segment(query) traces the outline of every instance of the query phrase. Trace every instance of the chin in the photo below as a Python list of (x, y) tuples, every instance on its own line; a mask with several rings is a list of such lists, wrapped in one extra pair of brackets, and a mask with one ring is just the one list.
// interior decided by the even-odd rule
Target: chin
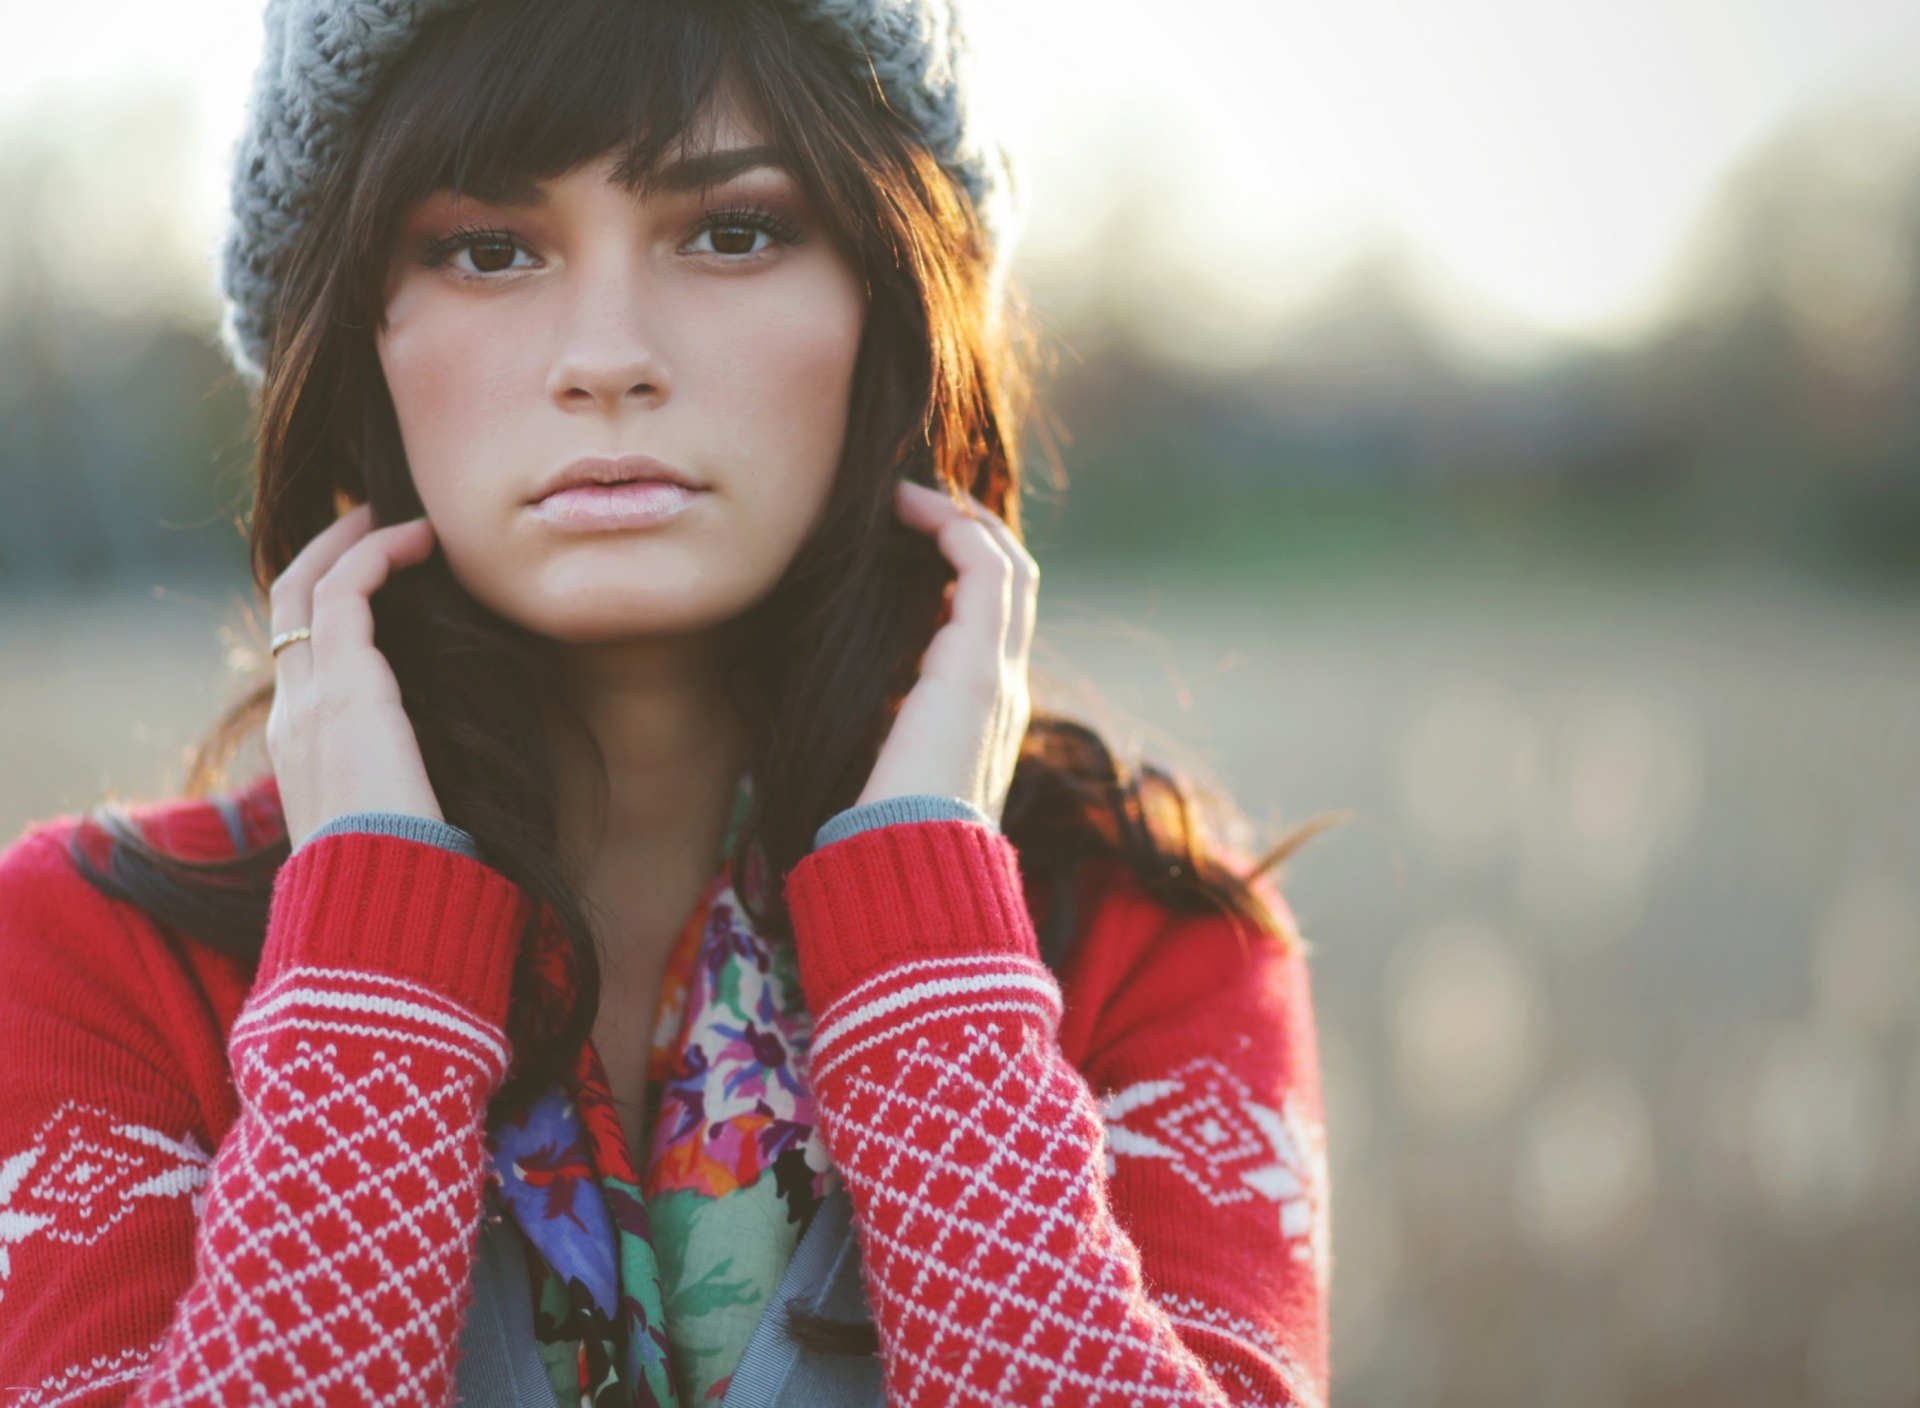
[(500, 616), (527, 631), (563, 644), (596, 645), (654, 637), (680, 636), (710, 630), (742, 615), (771, 591), (775, 579), (722, 570), (689, 554), (572, 554), (508, 576), (497, 571), (466, 574), (454, 563), (455, 575), (476, 599)]
[(685, 637), (709, 631), (733, 618), (735, 613), (706, 612), (682, 609), (678, 603), (637, 600), (613, 603), (591, 609), (571, 610), (564, 604), (550, 604), (524, 618), (513, 618), (516, 624), (554, 643), (575, 646), (599, 646), (655, 639), (660, 640)]

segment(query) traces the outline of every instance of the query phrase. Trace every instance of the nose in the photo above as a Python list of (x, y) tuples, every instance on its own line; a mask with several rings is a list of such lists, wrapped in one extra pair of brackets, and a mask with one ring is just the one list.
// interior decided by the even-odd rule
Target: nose
[(648, 303), (635, 278), (602, 271), (602, 277), (583, 279), (576, 289), (548, 380), (548, 392), (563, 409), (616, 412), (626, 407), (661, 403), (669, 394), (669, 378), (661, 343), (661, 330), (648, 315)]

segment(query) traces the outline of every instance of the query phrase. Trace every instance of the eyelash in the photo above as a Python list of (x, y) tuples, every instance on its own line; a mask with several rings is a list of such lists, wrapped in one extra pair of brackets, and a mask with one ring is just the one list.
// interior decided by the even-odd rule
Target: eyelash
[(480, 244), (511, 244), (517, 251), (526, 248), (510, 231), (496, 228), (462, 226), (431, 242), (422, 254), (421, 263), (429, 268), (437, 268), (463, 249)]
[[(725, 228), (740, 227), (760, 230), (781, 243), (790, 245), (800, 242), (803, 233), (794, 222), (765, 207), (742, 205), (708, 212), (700, 221), (694, 235)], [(462, 249), (481, 244), (507, 244), (524, 251), (526, 246), (510, 231), (499, 228), (462, 226), (431, 242), (420, 258), (425, 267), (438, 268)]]
[(794, 244), (800, 241), (803, 231), (793, 222), (763, 206), (741, 205), (710, 212), (701, 219), (696, 234), (731, 227), (742, 227), (760, 230), (781, 243)]

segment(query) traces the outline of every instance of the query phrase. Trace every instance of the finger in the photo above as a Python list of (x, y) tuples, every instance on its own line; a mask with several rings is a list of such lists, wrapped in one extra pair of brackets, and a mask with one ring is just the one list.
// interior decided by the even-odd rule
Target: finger
[(372, 512), (370, 506), (362, 505), (343, 515), (307, 543), (269, 588), (271, 630), (276, 633), (309, 625), (311, 597), (314, 586), (348, 548), (372, 531)]
[(434, 535), (430, 522), (424, 518), (372, 531), (348, 548), (315, 585), (312, 595), (313, 658), (316, 669), (327, 669), (357, 650), (373, 647), (374, 627), (370, 599), (394, 572), (424, 560), (433, 551)]
[[(290, 630), (311, 627), (313, 586), (343, 553), (372, 530), (372, 510), (364, 504), (341, 516), (308, 543), (269, 588), (269, 630), (273, 637)], [(310, 676), (313, 655), (308, 641), (290, 642), (270, 658), (279, 683), (296, 687)]]
[[(1004, 651), (1013, 612), (1013, 570), (1011, 562), (981, 518), (954, 504), (950, 513), (939, 514), (940, 522), (929, 530), (944, 557), (957, 571), (951, 602), (950, 620), (965, 632), (986, 637), (998, 654)], [(928, 521), (936, 516), (929, 511)]]
[(1038, 564), (1014, 530), (999, 516), (971, 498), (977, 518), (985, 525), (1009, 560), (1012, 568), (1011, 599), (1012, 615), (1006, 643), (1008, 660), (1023, 660), (1030, 650), (1037, 622), (1037, 599), (1040, 570)]
[(908, 526), (931, 536), (947, 522), (964, 515), (964, 511), (955, 499), (943, 491), (903, 480), (897, 484), (895, 500), (897, 516)]
[(921, 531), (932, 533), (955, 517), (977, 519), (986, 526), (1022, 575), (1038, 576), (1038, 567), (1019, 538), (1003, 519), (970, 494), (957, 499), (943, 492), (902, 480), (897, 497), (897, 510), (903, 521)]
[[(959, 501), (936, 490), (902, 481), (897, 499), (898, 514), (907, 525), (936, 536), (944, 552), (958, 569), (961, 565), (946, 549), (944, 534), (951, 523), (973, 523), (986, 531), (1008, 569), (1006, 625), (999, 631), (1007, 659), (1023, 659), (1030, 649), (1037, 618), (1038, 565), (1010, 527), (1002, 519), (971, 496)], [(956, 587), (956, 612), (959, 605)]]

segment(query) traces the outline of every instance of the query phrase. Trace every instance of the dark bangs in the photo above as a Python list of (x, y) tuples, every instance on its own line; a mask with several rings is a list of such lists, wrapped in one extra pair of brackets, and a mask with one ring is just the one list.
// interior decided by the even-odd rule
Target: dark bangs
[[(871, 88), (871, 76), (816, 34), (796, 34), (794, 18), (756, 0), (479, 0), (428, 25), (385, 82), (369, 114), (357, 160), (348, 164), (347, 219), (357, 274), (354, 300), (370, 320), (378, 320), (387, 254), (404, 211), (435, 191), (451, 190), (491, 200), (525, 199), (535, 185), (591, 160), (614, 156), (621, 181), (644, 191), (677, 146), (698, 155), (722, 91), (729, 90), (796, 177), (834, 238), (859, 258), (857, 229), (871, 223), (869, 189), (883, 153), (820, 149), (820, 134), (858, 128), (844, 109), (868, 86), (866, 121), (896, 122)], [(901, 125), (900, 149), (913, 144)]]
[[(368, 502), (382, 524), (422, 514), (376, 347), (393, 242), (405, 212), (438, 189), (498, 200), (609, 154), (638, 189), (702, 150), (717, 99), (731, 96), (787, 165), (868, 296), (840, 464), (819, 520), (774, 589), (741, 620), (731, 687), (751, 737), (752, 804), (731, 859), (757, 921), (785, 933), (783, 883), (828, 817), (854, 803), (944, 614), (952, 572), (933, 542), (897, 522), (893, 489), (903, 479), (970, 494), (1018, 529), (1025, 368), (1014, 339), (1022, 320), (998, 310), (987, 239), (969, 199), (879, 90), (870, 64), (778, 0), (478, 0), (430, 23), (386, 77), (352, 152), (339, 163), (306, 223), (274, 314), (262, 385), (251, 539), (255, 577), (263, 591), (347, 503)], [(553, 721), (568, 719), (546, 644), (476, 602), (439, 554), (395, 576), (373, 599), (377, 646), (391, 666), (441, 810), (530, 901), (507, 1022), (515, 1066), (494, 1107), (511, 1111), (572, 1071), (599, 1004), (599, 951), (559, 846)], [(1176, 910), (1224, 912), (1270, 933), (1280, 926), (1255, 889), (1210, 848), (1176, 779), (1125, 770), (1096, 734), (1061, 720), (1033, 721), (1003, 817), (1031, 894), (1046, 897), (1047, 955), (1057, 960), (1073, 930), (1077, 877), (1088, 863), (1121, 863), (1154, 898)], [(75, 859), (105, 893), (245, 962), (258, 958), (284, 837), (212, 869), (170, 855), (107, 818), (101, 862), (76, 843)], [(232, 710), (202, 748), (193, 776), (205, 788), (269, 714), (271, 680)], [(571, 979), (557, 999), (541, 939), (549, 917)]]

